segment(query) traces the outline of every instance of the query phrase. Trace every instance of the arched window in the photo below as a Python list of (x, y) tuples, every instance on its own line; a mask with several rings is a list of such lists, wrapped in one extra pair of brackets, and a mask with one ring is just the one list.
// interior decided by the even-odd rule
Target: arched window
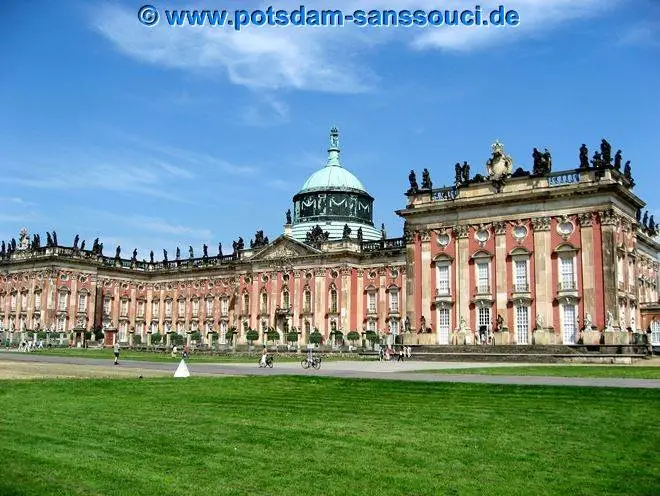
[(284, 309), (288, 309), (290, 305), (290, 301), (289, 294), (288, 290), (284, 289), (282, 293), (282, 308)]
[(306, 289), (304, 292), (304, 296), (303, 311), (306, 312), (311, 312), (312, 304), (312, 295), (310, 290)]
[(330, 292), (330, 312), (336, 313), (338, 310), (338, 294), (336, 289), (331, 289)]
[(268, 311), (268, 295), (266, 292), (262, 292), (264, 293), (261, 293), (261, 312), (263, 313), (267, 313)]
[(249, 309), (250, 305), (249, 298), (249, 294), (247, 293), (246, 292), (243, 296), (243, 313), (245, 314), (249, 314)]

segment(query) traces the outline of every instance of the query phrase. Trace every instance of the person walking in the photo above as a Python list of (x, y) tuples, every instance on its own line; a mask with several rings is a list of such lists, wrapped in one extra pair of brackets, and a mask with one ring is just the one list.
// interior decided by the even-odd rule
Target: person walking
[(114, 345), (114, 365), (119, 365), (120, 346), (118, 340)]

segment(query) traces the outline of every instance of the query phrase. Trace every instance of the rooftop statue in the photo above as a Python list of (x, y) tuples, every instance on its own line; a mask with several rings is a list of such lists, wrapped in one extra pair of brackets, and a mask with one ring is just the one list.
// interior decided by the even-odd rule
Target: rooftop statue
[(190, 244), (189, 247), (189, 257), (190, 259), (194, 258), (194, 253), (193, 248)]
[(422, 176), (422, 189), (431, 190), (432, 188), (432, 183), (430, 178), (430, 174), (427, 168), (424, 168)]
[(150, 263), (153, 264), (154, 262), (154, 253), (152, 249), (150, 252)]
[(168, 262), (168, 253), (166, 249), (163, 249), (163, 261), (166, 265)]
[(464, 162), (461, 169), (462, 181), (464, 183), (469, 183), (470, 181), (470, 166), (467, 161), (464, 161)]
[(622, 152), (621, 150), (617, 150), (617, 151), (614, 158), (614, 167), (616, 170), (620, 170), (621, 168), (622, 156)]
[(118, 245), (116, 249), (116, 251), (115, 258), (118, 259), (120, 258), (121, 249), (122, 248)]
[(52, 247), (53, 245), (52, 237), (50, 233), (51, 232), (47, 232), (46, 234), (47, 238), (46, 247)]
[(222, 244), (220, 241), (218, 244), (218, 256), (221, 257), (223, 256), (222, 248)]
[[(80, 246), (80, 251), (84, 251), (85, 250), (85, 246), (86, 242), (87, 241), (83, 240)], [(39, 240), (39, 245), (40, 243), (39, 235), (37, 235)]]
[(598, 169), (604, 166), (603, 165), (602, 157), (600, 152), (595, 152), (592, 159), (592, 167)]
[(346, 240), (350, 238), (351, 230), (351, 228), (347, 225), (349, 224), (345, 224), (343, 228), (343, 233), (342, 237)]
[(381, 239), (384, 240), (387, 238), (385, 227), (384, 223), (382, 223), (381, 228)]
[(137, 249), (134, 249), (133, 251), (131, 260), (133, 261), (137, 261)]
[(359, 227), (357, 233), (357, 238), (360, 243), (363, 241), (363, 234), (362, 227)]
[(74, 239), (73, 245), (73, 249), (76, 250), (78, 249), (79, 236), (77, 233)]
[(586, 144), (582, 144), (579, 151), (579, 155), (580, 167), (582, 169), (589, 169), (588, 149), (586, 146)]
[(180, 250), (179, 246), (178, 248), (177, 246), (175, 256), (176, 256), (176, 260), (180, 260), (181, 255)]
[(331, 128), (330, 143), (330, 147), (333, 148), (338, 148), (339, 146), (339, 135), (338, 131), (336, 127)]
[(456, 162), (455, 167), (455, 186), (461, 185), (463, 178), (461, 164)]
[(329, 238), (329, 234), (326, 230), (325, 232), (318, 224), (308, 232), (306, 236), (306, 243), (312, 245), (317, 245), (324, 241), (327, 241)]
[(208, 246), (205, 244), (203, 244), (203, 258), (208, 258)]
[(58, 243), (56, 231), (53, 231), (52, 236), (53, 242), (53, 244), (56, 248), (58, 245)]
[(417, 193), (419, 189), (414, 170), (411, 170), (409, 176), (410, 188), (408, 192), (412, 194), (413, 194)]
[(648, 228), (648, 211), (646, 211), (643, 218), (642, 223), (644, 227), (644, 228)]
[(291, 210), (289, 209), (287, 209), (286, 214), (286, 224), (291, 224), (292, 222), (291, 214)]
[(602, 138), (600, 147), (601, 151), (602, 160), (604, 164), (605, 168), (606, 167), (610, 165), (612, 160), (611, 153), (611, 146), (607, 140), (603, 139)]

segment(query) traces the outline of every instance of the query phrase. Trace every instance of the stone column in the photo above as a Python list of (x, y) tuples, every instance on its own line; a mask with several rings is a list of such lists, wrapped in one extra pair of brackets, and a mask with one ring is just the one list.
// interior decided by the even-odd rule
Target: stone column
[(603, 258), (602, 263), (604, 290), (604, 305), (605, 315), (609, 310), (614, 318), (614, 327), (618, 328), (618, 323), (621, 317), (617, 297), (617, 265), (616, 242), (616, 229), (621, 219), (611, 208), (610, 210), (599, 212), (601, 223), (602, 255)]
[(455, 265), (456, 275), (455, 301), (456, 307), (456, 318), (454, 324), (455, 330), (458, 331), (462, 316), (468, 326), (470, 321), (469, 316), (470, 293), (469, 276), (469, 245), (468, 240), (469, 226), (455, 226), (454, 232), (456, 247), (456, 261)]
[(430, 233), (427, 229), (420, 232), (421, 248), (421, 283), (422, 291), (421, 295), (422, 307), (422, 315), (426, 321), (426, 326), (429, 327), (434, 320), (431, 314), (431, 300), (432, 296), (431, 279), (431, 260)]
[(314, 331), (314, 327), (318, 327), (320, 332), (323, 334), (324, 332), (322, 320), (327, 312), (328, 308), (327, 302), (329, 297), (328, 290), (325, 279), (326, 269), (321, 268), (319, 269), (315, 269), (314, 274), (315, 293), (314, 304), (314, 316), (310, 333)]
[[(588, 213), (581, 213), (578, 217), (581, 229), (581, 238), (582, 286), (582, 291), (584, 314), (588, 313), (595, 317), (596, 311), (595, 278), (593, 230), (592, 215), (589, 211)], [(581, 317), (580, 322), (584, 322), (584, 316)], [(591, 332), (591, 329), (586, 330)]]
[[(405, 251), (407, 272), (406, 283), (406, 306), (405, 311), (410, 320), (410, 324), (411, 328), (417, 328), (419, 321), (419, 317), (415, 311), (415, 300), (414, 290), (417, 277), (416, 268), (414, 261), (415, 255), (415, 236), (407, 224), (404, 228), (404, 233), (406, 245)], [(360, 301), (360, 315), (364, 318), (364, 310)], [(360, 281), (359, 291), (358, 295), (362, 295), (362, 281)], [(361, 332), (361, 328), (357, 331)]]
[[(536, 308), (537, 314), (540, 314), (546, 327), (553, 325), (552, 288), (552, 271), (553, 273), (552, 260), (551, 235), (550, 231), (551, 221), (550, 217), (538, 217), (532, 219), (532, 223), (534, 235), (535, 287), (533, 296), (536, 302)], [(530, 320), (534, 322), (537, 316), (530, 316)], [(560, 327), (555, 326), (557, 331)]]
[(357, 297), (356, 308), (357, 315), (356, 324), (356, 329), (355, 329), (358, 333), (362, 333), (362, 329), (363, 323), (365, 317), (364, 304), (364, 269), (357, 269), (357, 278), (356, 299)]
[[(495, 232), (495, 264), (496, 268), (494, 289), (496, 294), (496, 302), (495, 315), (491, 315), (491, 321), (495, 321), (500, 314), (504, 317), (506, 321), (508, 296), (507, 273), (506, 229), (506, 223), (502, 221), (494, 223), (493, 227)], [(506, 323), (507, 327), (514, 327), (510, 323)]]
[(341, 267), (341, 274), (342, 287), (341, 296), (341, 308), (340, 321), (338, 326), (338, 330), (347, 331), (347, 327), (350, 327), (351, 303), (352, 305), (351, 296), (351, 277), (352, 269), (348, 267)]

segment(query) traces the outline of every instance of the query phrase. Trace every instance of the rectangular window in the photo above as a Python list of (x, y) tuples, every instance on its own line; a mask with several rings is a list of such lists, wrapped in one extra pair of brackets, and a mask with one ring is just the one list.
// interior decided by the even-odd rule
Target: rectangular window
[(58, 307), (59, 311), (66, 311), (67, 309), (67, 293), (63, 292), (62, 291), (59, 295), (59, 305)]
[(393, 312), (398, 312), (399, 305), (398, 304), (398, 290), (394, 289), (393, 288), (390, 292), (390, 311)]
[(57, 324), (57, 331), (60, 332), (65, 332), (66, 322), (66, 318), (63, 316), (62, 316), (58, 319)]
[(304, 306), (304, 310), (309, 312), (310, 311), (311, 311), (312, 302), (311, 301), (311, 291), (306, 291), (305, 293)]
[(79, 295), (78, 306), (78, 312), (85, 312), (86, 310), (87, 299), (87, 295), (85, 294), (81, 294)]
[(371, 313), (375, 313), (376, 311), (376, 294), (372, 292), (368, 293), (368, 312)]
[(478, 325), (480, 330), (482, 326), (485, 326), (487, 330), (490, 330), (491, 322), (490, 315), (491, 311), (490, 307), (478, 308)]
[(438, 294), (441, 295), (448, 296), (450, 293), (449, 265), (442, 265), (437, 267), (438, 285)]
[(172, 300), (166, 300), (165, 303), (165, 315), (167, 318), (171, 318), (172, 314)]
[(261, 312), (263, 313), (267, 313), (268, 311), (268, 297), (267, 293), (262, 293), (261, 296)]
[(128, 315), (129, 303), (127, 299), (122, 299), (120, 303), (120, 315), (122, 316), (126, 316)]
[(515, 287), (516, 291), (521, 292), (525, 292), (529, 291), (528, 281), (527, 276), (527, 260), (516, 260), (515, 263)]
[(390, 320), (390, 332), (394, 335), (398, 335), (399, 333), (399, 321), (395, 319), (394, 318), (391, 322)]
[[(40, 310), (41, 308), (41, 294), (42, 293), (38, 292), (34, 294), (34, 304), (35, 310)], [(4, 298), (1, 305), (0, 303), (0, 308), (4, 308)]]
[(571, 257), (560, 257), (561, 271), (561, 289), (567, 290), (568, 289), (575, 289), (574, 267), (573, 258)]
[(308, 334), (311, 330), (311, 325), (310, 321), (305, 321), (305, 330)]
[(524, 306), (516, 306), (516, 325), (517, 343), (524, 345), (528, 344), (529, 328), (529, 311), (528, 307)]
[(142, 318), (144, 318), (145, 312), (145, 305), (144, 301), (138, 301), (137, 306), (137, 317)]
[(370, 331), (376, 331), (376, 322), (372, 320), (370, 320), (369, 322), (368, 320), (367, 329)]
[(27, 308), (28, 294), (26, 293), (22, 293), (21, 296), (21, 310), (25, 311)]
[(332, 290), (330, 294), (330, 311), (333, 312), (337, 312), (338, 310), (338, 294), (336, 290)]
[(629, 289), (633, 288), (635, 284), (635, 265), (633, 260), (629, 260), (628, 269), (628, 285)]
[(576, 340), (576, 314), (574, 305), (564, 305), (563, 310), (563, 322), (564, 340), (564, 344), (575, 344)]
[(199, 301), (197, 300), (193, 300), (192, 303), (192, 315), (193, 317), (197, 317), (199, 312)]
[(158, 300), (154, 300), (153, 302), (152, 300), (152, 316), (156, 318), (158, 318), (159, 314), (159, 302)]
[(12, 294), (10, 300), (10, 310), (12, 311), (16, 311), (17, 303), (17, 296), (16, 294)]
[(247, 315), (248, 314), (250, 313), (249, 304), (249, 296), (248, 294), (244, 294), (243, 299), (243, 313)]
[(282, 306), (284, 309), (288, 309), (290, 305), (289, 304), (289, 293), (286, 291), (284, 291), (282, 297)]
[(228, 313), (228, 298), (222, 298), (221, 301), (221, 314), (223, 315), (227, 315)]
[(214, 301), (211, 299), (207, 299), (206, 302), (206, 315), (212, 315), (213, 311), (213, 307)]
[(479, 293), (481, 294), (490, 293), (489, 280), (489, 262), (481, 263), (477, 263), (477, 288)]
[(177, 304), (178, 310), (178, 317), (180, 318), (184, 318), (185, 316), (186, 308), (186, 304), (185, 300), (178, 300), (178, 306)]

